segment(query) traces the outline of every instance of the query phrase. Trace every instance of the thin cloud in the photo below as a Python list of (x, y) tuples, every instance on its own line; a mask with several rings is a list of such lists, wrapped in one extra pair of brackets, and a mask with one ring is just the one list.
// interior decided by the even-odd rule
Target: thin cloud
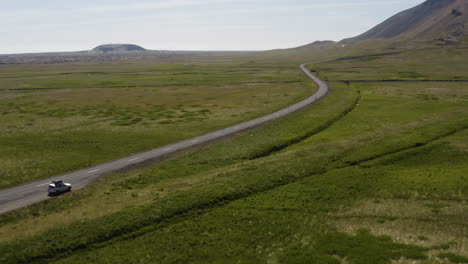
[(273, 7), (265, 8), (269, 11), (272, 11), (272, 9), (284, 11), (285, 10), (292, 11), (292, 10), (315, 9), (326, 9), (333, 8), (356, 7), (368, 7), (372, 6), (391, 5), (397, 4), (402, 2), (404, 2), (400, 0), (390, 1), (365, 1), (345, 2), (323, 3), (317, 3), (305, 4), (293, 5)]
[(182, 7), (197, 6), (218, 4), (235, 3), (251, 3), (252, 0), (194, 0), (172, 0), (170, 1), (148, 2), (133, 3), (124, 5), (112, 5), (98, 6), (88, 9), (89, 11), (94, 12), (113, 12), (133, 10), (142, 10), (161, 9), (165, 9)]

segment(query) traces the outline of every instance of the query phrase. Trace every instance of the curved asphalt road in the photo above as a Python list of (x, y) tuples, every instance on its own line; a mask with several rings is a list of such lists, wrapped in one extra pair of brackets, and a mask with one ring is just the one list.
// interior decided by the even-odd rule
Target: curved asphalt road
[(148, 151), (136, 154), (123, 158), (92, 167), (69, 173), (56, 176), (46, 179), (0, 191), (0, 214), (35, 203), (49, 198), (47, 194), (47, 188), (49, 183), (53, 180), (59, 179), (72, 184), (74, 190), (80, 189), (102, 176), (148, 161), (160, 158), (164, 158), (168, 155), (234, 134), (241, 131), (247, 130), (275, 119), (282, 117), (305, 107), (316, 102), (327, 94), (329, 89), (327, 84), (312, 74), (306, 67), (309, 64), (302, 64), (300, 67), (304, 74), (316, 83), (319, 88), (317, 92), (310, 97), (300, 102), (281, 110), (265, 116), (220, 130), (176, 143), (161, 147)]

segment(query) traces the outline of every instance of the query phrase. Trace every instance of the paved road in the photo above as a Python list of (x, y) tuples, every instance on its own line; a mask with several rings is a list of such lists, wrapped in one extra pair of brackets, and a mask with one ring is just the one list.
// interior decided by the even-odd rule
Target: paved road
[(59, 175), (46, 179), (0, 191), (0, 214), (38, 202), (49, 198), (47, 194), (47, 188), (49, 183), (53, 180), (59, 179), (72, 184), (74, 190), (80, 189), (102, 176), (127, 168), (152, 160), (166, 157), (171, 154), (213, 141), (241, 131), (247, 130), (270, 121), (284, 116), (301, 109), (315, 102), (326, 95), (329, 89), (327, 84), (312, 74), (306, 67), (307, 64), (303, 64), (299, 67), (308, 77), (318, 84), (319, 90), (307, 99), (281, 110), (265, 116), (220, 130), (176, 143), (161, 147), (148, 151), (136, 154), (123, 158), (92, 167), (69, 173)]

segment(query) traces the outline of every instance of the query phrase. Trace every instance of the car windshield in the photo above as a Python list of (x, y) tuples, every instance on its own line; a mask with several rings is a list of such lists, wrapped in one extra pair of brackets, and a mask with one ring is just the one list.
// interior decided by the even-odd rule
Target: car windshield
[(63, 181), (54, 181), (53, 184), (57, 187), (63, 186)]

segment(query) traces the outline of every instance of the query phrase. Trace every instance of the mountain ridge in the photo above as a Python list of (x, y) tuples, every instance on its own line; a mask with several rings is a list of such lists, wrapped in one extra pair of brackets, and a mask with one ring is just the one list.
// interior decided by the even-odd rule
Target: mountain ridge
[(443, 37), (452, 39), (464, 35), (468, 35), (468, 0), (428, 0), (423, 3), (407, 10), (401, 12), (393, 16), (364, 33), (356, 37), (345, 39), (341, 42), (347, 43), (369, 40), (381, 40), (402, 37), (414, 38), (429, 37), (438, 38)]

